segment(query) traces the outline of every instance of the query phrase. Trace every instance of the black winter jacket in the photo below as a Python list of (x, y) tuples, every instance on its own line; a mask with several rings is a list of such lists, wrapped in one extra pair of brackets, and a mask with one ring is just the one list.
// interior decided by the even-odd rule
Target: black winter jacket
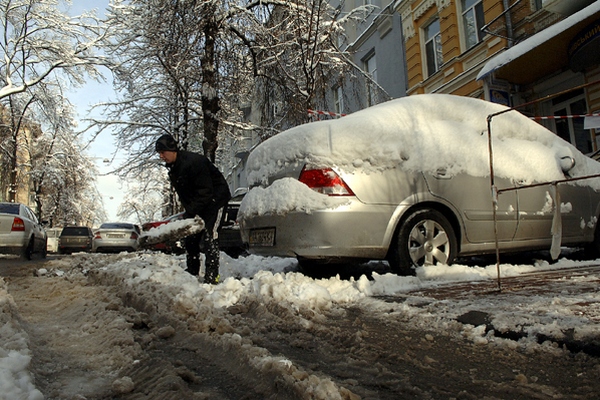
[(187, 151), (179, 150), (177, 156), (176, 161), (171, 164), (167, 164), (169, 178), (178, 195), (181, 202), (185, 210), (184, 218), (192, 218), (197, 215), (206, 220), (208, 216), (214, 213), (220, 208), (225, 206), (231, 198), (231, 194), (227, 183), (223, 175), (209, 159), (203, 155)]

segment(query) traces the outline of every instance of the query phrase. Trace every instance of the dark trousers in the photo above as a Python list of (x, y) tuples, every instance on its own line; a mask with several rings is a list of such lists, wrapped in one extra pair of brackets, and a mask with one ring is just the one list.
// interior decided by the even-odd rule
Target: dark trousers
[(200, 253), (205, 253), (205, 269), (204, 282), (213, 284), (218, 283), (219, 275), (219, 260), (220, 254), (218, 242), (218, 232), (222, 224), (224, 215), (222, 207), (204, 218), (205, 229), (199, 233), (186, 237), (184, 242), (187, 255), (187, 267), (186, 271), (194, 276), (198, 276), (200, 271)]

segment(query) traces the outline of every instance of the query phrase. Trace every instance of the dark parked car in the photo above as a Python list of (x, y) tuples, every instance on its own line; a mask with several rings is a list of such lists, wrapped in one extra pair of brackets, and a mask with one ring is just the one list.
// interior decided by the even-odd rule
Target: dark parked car
[(397, 99), (362, 110), (339, 119), (305, 124), (274, 136), (254, 148), (247, 161), (248, 180), (251, 188), (241, 204), (239, 217), (243, 240), (249, 244), (251, 253), (267, 256), (297, 257), (301, 266), (308, 268), (322, 268), (322, 264), (359, 260), (388, 260), (393, 270), (401, 274), (411, 274), (416, 266), (452, 263), (456, 257), (488, 254), (542, 249), (559, 250), (561, 246), (584, 246), (593, 254), (600, 255), (600, 178), (586, 178), (600, 173), (600, 163), (586, 156), (555, 134), (517, 111), (490, 102), (467, 97), (437, 94), (425, 94)]
[(219, 233), (219, 245), (220, 249), (230, 256), (235, 258), (247, 253), (247, 247), (243, 242), (241, 237), (240, 228), (237, 218), (240, 205), (248, 190), (247, 188), (238, 188), (234, 193), (226, 208), (224, 222), (221, 230)]
[(63, 228), (59, 237), (58, 246), (58, 252), (62, 254), (69, 254), (75, 252), (90, 252), (92, 251), (94, 236), (91, 228), (84, 226), (69, 226)]
[(132, 251), (137, 251), (140, 243), (138, 242), (141, 231), (139, 226), (131, 223), (104, 223), (94, 232), (94, 243), (93, 252), (109, 252)]
[(4, 202), (0, 204), (0, 253), (21, 255), (20, 256), (29, 260), (34, 253), (40, 253), (44, 258), (46, 255), (47, 235), (44, 229), (38, 221), (36, 216), (30, 208), (23, 204), (17, 203), (6, 203)]

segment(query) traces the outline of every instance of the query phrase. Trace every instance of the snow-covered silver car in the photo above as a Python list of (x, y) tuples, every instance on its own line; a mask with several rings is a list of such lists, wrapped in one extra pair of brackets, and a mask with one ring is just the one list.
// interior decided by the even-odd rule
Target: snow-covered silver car
[(131, 223), (125, 223), (119, 222), (117, 223), (103, 223), (94, 233), (93, 252), (109, 252), (132, 251), (137, 251), (139, 247), (139, 237), (141, 232), (139, 226)]
[(315, 122), (296, 127), (268, 139), (253, 150), (247, 162), (248, 180), (252, 188), (243, 200), (238, 217), (244, 242), (248, 243), (250, 252), (258, 255), (297, 257), (301, 265), (312, 267), (319, 264), (352, 260), (387, 259), (396, 273), (409, 274), (417, 266), (440, 263), (449, 264), (458, 256), (495, 253), (497, 235), (499, 252), (545, 249), (585, 245), (597, 253), (600, 241), (597, 227), (600, 199), (600, 178), (584, 179), (555, 184), (537, 184), (599, 174), (600, 165), (542, 126), (514, 110), (491, 118), (491, 147), (488, 139), (487, 116), (507, 109), (484, 100), (448, 95), (430, 94), (406, 97), (381, 104), (335, 120)]
[(40, 253), (45, 259), (46, 255), (46, 249), (47, 235), (44, 229), (38, 221), (33, 211), (24, 204), (4, 202), (0, 204), (0, 253), (7, 254), (17, 254), (27, 259), (31, 259), (34, 253)]

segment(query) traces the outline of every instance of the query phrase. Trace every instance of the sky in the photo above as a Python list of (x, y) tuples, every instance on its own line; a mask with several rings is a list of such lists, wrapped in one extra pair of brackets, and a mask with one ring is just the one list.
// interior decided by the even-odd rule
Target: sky
[[(113, 138), (108, 131), (98, 136), (88, 148), (87, 153), (95, 163), (98, 169), (97, 184), (98, 191), (102, 197), (109, 221), (101, 222), (118, 222), (118, 206), (125, 200), (126, 186), (115, 174), (108, 174), (123, 161), (118, 152), (114, 159), (116, 148)], [(102, 82), (97, 82), (90, 79), (83, 87), (70, 90), (69, 99), (76, 108), (79, 125), (79, 129), (83, 129), (87, 125), (83, 120), (97, 114), (91, 114), (90, 110), (93, 105), (102, 102), (115, 99), (110, 72), (105, 69), (101, 71), (106, 80)], [(109, 0), (73, 0), (70, 10), (70, 15), (79, 15), (84, 12), (95, 9), (100, 17), (104, 16), (104, 11), (108, 6)], [(84, 144), (89, 140), (89, 136), (84, 139)], [(104, 162), (107, 160), (112, 162)]]

